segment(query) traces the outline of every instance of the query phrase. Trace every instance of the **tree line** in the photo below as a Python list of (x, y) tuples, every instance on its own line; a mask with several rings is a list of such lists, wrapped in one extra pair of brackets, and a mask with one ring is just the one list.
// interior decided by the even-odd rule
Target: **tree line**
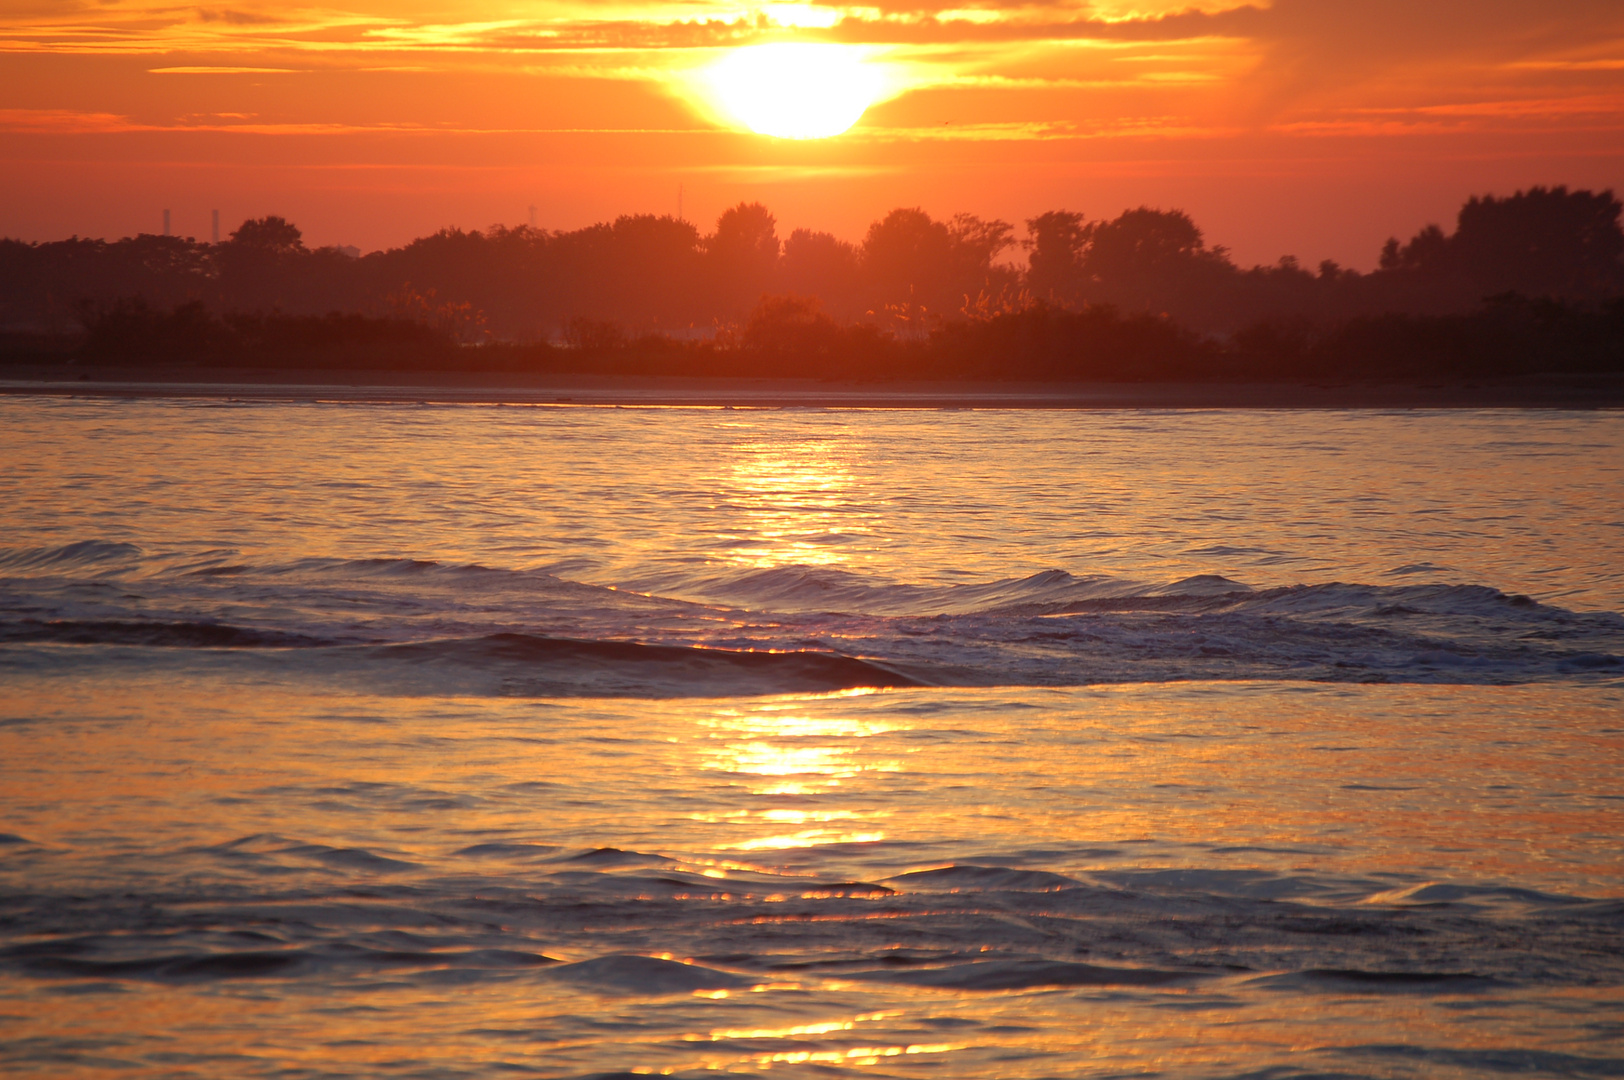
[(1137, 208), (1106, 220), (1060, 209), (1029, 219), (1020, 243), (1010, 223), (964, 214), (938, 221), (918, 208), (898, 208), (872, 224), (858, 244), (800, 228), (781, 241), (773, 214), (757, 202), (724, 211), (708, 236), (679, 218), (635, 214), (575, 231), (496, 227), (481, 231), (444, 230), (401, 247), (356, 258), (338, 248), (307, 248), (296, 225), (274, 216), (245, 221), (223, 244), (147, 235), (120, 240), (0, 241), (0, 318), (12, 356), (53, 339), (84, 359), (310, 366), (451, 366), (759, 373), (765, 357), (805, 373), (1099, 378), (1428, 371), (1616, 370), (1624, 368), (1624, 234), (1614, 193), (1537, 187), (1505, 197), (1477, 196), (1462, 205), (1452, 233), (1430, 224), (1406, 242), (1388, 240), (1375, 271), (1361, 274), (1326, 261), (1311, 272), (1290, 258), (1242, 270), (1182, 212)]

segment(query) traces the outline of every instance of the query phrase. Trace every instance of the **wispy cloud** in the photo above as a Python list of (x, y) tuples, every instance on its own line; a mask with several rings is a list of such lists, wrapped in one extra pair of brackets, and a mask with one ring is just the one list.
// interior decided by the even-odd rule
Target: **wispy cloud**
[(0, 130), (16, 133), (37, 133), (62, 134), (101, 133), (132, 130), (129, 117), (107, 112), (93, 112), (59, 109), (0, 109)]
[(229, 66), (180, 66), (147, 69), (150, 74), (206, 75), (231, 74), (297, 74), (309, 69)]
[(850, 138), (860, 141), (885, 142), (907, 141), (928, 142), (958, 141), (979, 142), (1042, 142), (1117, 139), (1215, 139), (1233, 137), (1240, 130), (1191, 125), (1185, 117), (1138, 117), (1096, 122), (1049, 121), (1021, 121), (956, 124), (946, 123), (930, 126), (889, 126), (867, 125), (854, 129)]
[[(152, 58), (142, 70), (158, 75), (290, 75), (340, 71), (408, 74), (494, 71), (665, 86), (726, 48), (777, 40), (828, 41), (863, 47), (899, 74), (898, 90), (971, 95), (1011, 110), (1006, 117), (952, 133), (952, 138), (1096, 138), (1104, 130), (1075, 118), (1101, 108), (1120, 116), (1175, 117), (1161, 124), (1166, 131), (1287, 130), (1301, 134), (1350, 130), (1349, 125), (1505, 124), (1519, 117), (1605, 117), (1624, 91), (1624, 7), (1615, 0), (1571, 0), (1541, 7), (1518, 0), (1272, 0), (1265, 2), (1142, 0), (876, 0), (863, 3), (698, 3), (604, 0), (425, 0), (409, 6), (377, 0), (348, 0), (345, 7), (280, 7), (258, 0), (236, 0), (227, 6), (180, 6), (143, 0), (20, 0), (0, 21), (0, 53)], [(321, 130), (331, 117), (310, 115), (307, 120)], [(63, 116), (62, 125), (93, 123)]]
[(231, 25), (268, 25), (278, 23), (278, 19), (272, 16), (226, 9), (196, 8), (197, 18), (203, 22), (221, 22)]
[(121, 114), (53, 109), (0, 109), (0, 132), (40, 134), (127, 133), (143, 132), (353, 136), (366, 133), (431, 136), (460, 135), (633, 134), (695, 134), (695, 128), (656, 128), (633, 126), (496, 126), (406, 123), (263, 122), (248, 114), (219, 113), (193, 114), (169, 123), (143, 122)]

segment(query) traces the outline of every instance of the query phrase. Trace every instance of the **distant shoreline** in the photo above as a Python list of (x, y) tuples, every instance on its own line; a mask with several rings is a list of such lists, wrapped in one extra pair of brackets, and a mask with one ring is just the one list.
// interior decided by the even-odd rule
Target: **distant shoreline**
[(479, 404), (747, 407), (1153, 409), (1259, 408), (1274, 409), (1436, 409), (1459, 408), (1624, 409), (1624, 375), (1551, 375), (1473, 379), (1126, 382), (856, 381), (684, 376), (634, 376), (495, 372), (178, 368), (128, 367), (76, 367), (68, 378), (61, 365), (0, 365), (0, 394), (142, 398), (208, 398), (385, 403), (416, 402)]

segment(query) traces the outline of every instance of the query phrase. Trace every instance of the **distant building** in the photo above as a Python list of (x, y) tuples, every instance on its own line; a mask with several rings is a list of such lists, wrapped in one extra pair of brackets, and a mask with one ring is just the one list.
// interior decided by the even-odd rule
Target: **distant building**
[(362, 252), (358, 247), (350, 245), (339, 245), (336, 250), (341, 254), (352, 259), (360, 259)]

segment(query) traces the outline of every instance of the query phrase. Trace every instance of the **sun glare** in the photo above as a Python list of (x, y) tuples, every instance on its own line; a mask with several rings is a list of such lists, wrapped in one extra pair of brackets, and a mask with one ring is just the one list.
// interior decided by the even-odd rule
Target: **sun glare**
[(791, 139), (818, 139), (838, 135), (850, 129), (879, 95), (882, 86), (878, 70), (865, 63), (860, 50), (846, 46), (827, 44), (782, 43), (736, 48), (709, 70), (708, 80), (718, 105), (734, 118), (758, 134)]

